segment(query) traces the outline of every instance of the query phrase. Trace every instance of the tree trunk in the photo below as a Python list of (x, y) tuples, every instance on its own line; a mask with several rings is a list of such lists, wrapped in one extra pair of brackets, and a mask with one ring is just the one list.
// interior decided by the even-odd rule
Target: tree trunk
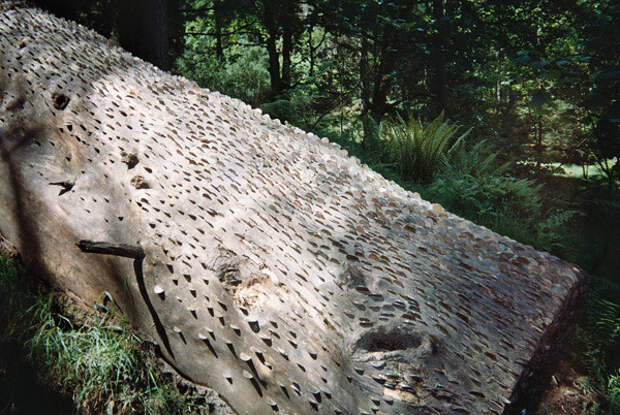
[(119, 42), (121, 46), (163, 70), (168, 70), (168, 25), (167, 0), (133, 0), (120, 2), (119, 23)]
[(360, 68), (359, 66), (360, 81), (361, 117), (363, 129), (363, 137), (362, 146), (366, 149), (368, 149), (369, 144), (375, 139), (376, 129), (372, 121), (369, 117), (371, 117), (371, 93), (370, 70), (368, 62), (369, 46), (368, 40), (363, 36), (361, 40), (360, 57)]
[(179, 0), (167, 0), (168, 28), (168, 36), (169, 40), (168, 51), (168, 66), (172, 67), (176, 61), (177, 58), (183, 55), (185, 48), (185, 16), (180, 4)]
[(294, 43), (292, 29), (286, 26), (282, 38), (282, 89), (290, 88), (291, 84), (291, 55)]
[(7, 9), (0, 3), (0, 60), (4, 79), (0, 105), (0, 240), (8, 240), (57, 287), (91, 305), (106, 290), (123, 306), (137, 333), (157, 344), (163, 358), (187, 380), (214, 388), (239, 414), (372, 414), (521, 413), (523, 401), (507, 406), (517, 396), (527, 396), (543, 378), (549, 361), (574, 318), (575, 305), (583, 294), (583, 274), (574, 266), (456, 217), (376, 174), (333, 144), (264, 116), (244, 103), (200, 88), (195, 83), (171, 76), (129, 56), (92, 32), (34, 9)]
[(279, 95), (282, 91), (282, 81), (280, 69), (279, 55), (277, 49), (277, 42), (279, 35), (279, 31), (274, 17), (275, 11), (272, 2), (268, 0), (263, 2), (264, 13), (263, 16), (263, 21), (267, 31), (266, 44), (269, 58), (268, 71), (270, 76), (271, 94), (272, 99)]
[(225, 58), (223, 48), (223, 39), (222, 30), (223, 26), (222, 17), (222, 12), (216, 4), (214, 12), (215, 31), (216, 49), (216, 56), (218, 60), (223, 61)]
[(393, 37), (389, 30), (383, 31), (379, 30), (375, 33), (380, 37), (376, 42), (381, 46), (375, 47), (379, 56), (376, 58), (380, 63), (374, 67), (374, 73), (370, 73), (370, 68), (368, 62), (368, 57), (370, 46), (369, 40), (363, 38), (361, 45), (360, 74), (362, 86), (362, 116), (364, 131), (364, 142), (368, 145), (376, 142), (378, 131), (378, 127), (386, 113), (387, 107), (387, 95), (391, 85), (391, 72), (395, 69), (396, 56), (391, 48), (391, 44)]
[(391, 31), (387, 31), (383, 36), (380, 58), (380, 62), (375, 74), (373, 93), (372, 97), (371, 114), (377, 123), (381, 122), (387, 110), (387, 98), (392, 82), (392, 78), (391, 74), (395, 68), (396, 58), (395, 49), (392, 48), (392, 42), (396, 39), (391, 35)]
[(539, 115), (536, 122), (535, 126), (536, 134), (536, 143), (535, 147), (537, 162), (537, 173), (541, 174), (541, 167), (543, 160), (544, 149), (543, 142), (543, 132), (542, 117), (543, 116)]
[(447, 52), (446, 42), (447, 44), (447, 32), (448, 28), (444, 20), (445, 16), (444, 4), (444, 0), (433, 0), (433, 13), (436, 23), (438, 32), (434, 39), (433, 50), (433, 60), (435, 67), (435, 84), (436, 102), (439, 112), (444, 112), (448, 113), (448, 91), (447, 68), (445, 55)]
[(309, 73), (310, 77), (313, 77), (314, 73), (315, 59), (313, 41), (313, 35), (314, 27), (315, 26), (311, 25), (308, 30), (308, 42), (309, 58), (310, 62)]

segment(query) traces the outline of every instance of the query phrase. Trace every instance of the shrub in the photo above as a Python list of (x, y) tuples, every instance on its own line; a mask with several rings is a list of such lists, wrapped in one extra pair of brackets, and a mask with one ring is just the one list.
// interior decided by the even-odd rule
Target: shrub
[(267, 70), (267, 58), (264, 48), (258, 47), (243, 48), (240, 54), (227, 62), (222, 62), (213, 56), (202, 54), (197, 51), (188, 50), (176, 61), (175, 71), (190, 79), (194, 80), (201, 86), (240, 99), (253, 106), (258, 106), (264, 99), (269, 91), (269, 74)]
[(541, 186), (532, 180), (515, 178), (508, 175), (508, 164), (497, 164), (497, 155), (484, 140), (468, 149), (464, 140), (458, 140), (447, 153), (443, 170), (433, 182), (420, 188), (421, 194), (427, 199), (441, 204), (448, 210), (514, 238), (529, 243), (535, 242), (531, 235), (534, 225), (534, 219), (539, 218), (542, 205), (540, 194)]
[(616, 366), (620, 361), (620, 357), (617, 356), (617, 351), (620, 350), (620, 305), (615, 300), (620, 292), (620, 288), (611, 282), (596, 278), (588, 300), (588, 306), (585, 318), (586, 326), (589, 332), (589, 342), (593, 349), (599, 349), (609, 360), (613, 361), (612, 367)]
[(420, 119), (410, 118), (406, 121), (399, 117), (397, 123), (381, 123), (379, 136), (388, 148), (389, 155), (401, 177), (406, 180), (411, 179), (419, 183), (429, 183), (443, 167), (450, 152), (462, 145), (463, 140), (469, 134), (469, 130), (454, 140), (459, 127), (444, 120), (444, 112), (430, 123), (425, 126)]
[(620, 304), (618, 300), (620, 296), (620, 286), (604, 278), (592, 276), (590, 291), (588, 295), (586, 312), (578, 327), (577, 337), (585, 346), (588, 368), (599, 387), (605, 396), (605, 405), (609, 414), (620, 414), (620, 372), (618, 368), (620, 364), (620, 357), (617, 352), (620, 348)]
[(620, 369), (618, 369), (615, 375), (610, 376), (609, 380), (607, 384), (607, 391), (609, 399), (609, 414), (620, 414)]

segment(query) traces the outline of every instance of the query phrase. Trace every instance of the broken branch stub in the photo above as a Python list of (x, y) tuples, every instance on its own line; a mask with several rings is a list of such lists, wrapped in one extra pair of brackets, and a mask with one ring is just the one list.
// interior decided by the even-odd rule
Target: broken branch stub
[(124, 304), (135, 329), (158, 344), (165, 359), (187, 380), (214, 388), (239, 414), (301, 413), (340, 414), (501, 414), (538, 373), (538, 366), (553, 349), (583, 290), (583, 274), (574, 266), (454, 216), (387, 181), (334, 144), (278, 122), (243, 103), (157, 70), (88, 30), (35, 9), (4, 6), (0, 19), (0, 67), (3, 75), (0, 108), (2, 158), (0, 180), (0, 233), (15, 245), (24, 258), (44, 270), (54, 284), (92, 304), (103, 290), (111, 292)]

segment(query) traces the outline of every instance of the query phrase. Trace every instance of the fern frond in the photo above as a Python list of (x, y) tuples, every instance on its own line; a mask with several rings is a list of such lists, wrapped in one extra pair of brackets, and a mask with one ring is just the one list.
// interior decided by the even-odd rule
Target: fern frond
[(396, 123), (384, 123), (381, 127), (381, 136), (384, 143), (390, 149), (389, 153), (401, 176), (405, 179), (413, 179), (421, 183), (431, 181), (442, 169), (446, 168), (446, 161), (460, 148), (464, 147), (464, 141), (470, 130), (455, 139), (459, 127), (451, 124), (445, 120), (445, 114), (443, 113), (426, 125), (418, 118), (411, 117), (406, 121), (398, 115)]

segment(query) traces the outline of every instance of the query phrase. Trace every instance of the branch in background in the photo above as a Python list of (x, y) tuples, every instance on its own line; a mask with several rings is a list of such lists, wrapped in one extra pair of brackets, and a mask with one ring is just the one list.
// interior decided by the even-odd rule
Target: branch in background
[[(587, 140), (587, 138), (584, 138), (581, 142), (574, 146), (568, 148), (568, 149), (562, 151), (566, 154), (567, 154), (580, 148)], [(552, 172), (552, 174), (555, 174), (560, 171), (563, 165), (567, 163), (561, 162)]]
[(261, 33), (258, 31), (244, 30), (255, 26), (256, 22), (252, 22), (243, 25), (232, 31), (218, 33), (216, 32), (199, 32), (189, 31), (184, 33), (187, 35), (195, 35), (216, 36), (231, 36), (237, 34), (248, 34), (261, 36)]
[(226, 33), (206, 32), (185, 32), (185, 35), (204, 36), (212, 36), (214, 37), (219, 36), (229, 36), (241, 34), (247, 34), (259, 36), (263, 36), (260, 32), (256, 31), (235, 31)]
[(235, 42), (229, 42), (229, 45), (235, 45), (251, 47), (258, 46), (264, 46), (265, 44), (264, 42), (254, 43)]

